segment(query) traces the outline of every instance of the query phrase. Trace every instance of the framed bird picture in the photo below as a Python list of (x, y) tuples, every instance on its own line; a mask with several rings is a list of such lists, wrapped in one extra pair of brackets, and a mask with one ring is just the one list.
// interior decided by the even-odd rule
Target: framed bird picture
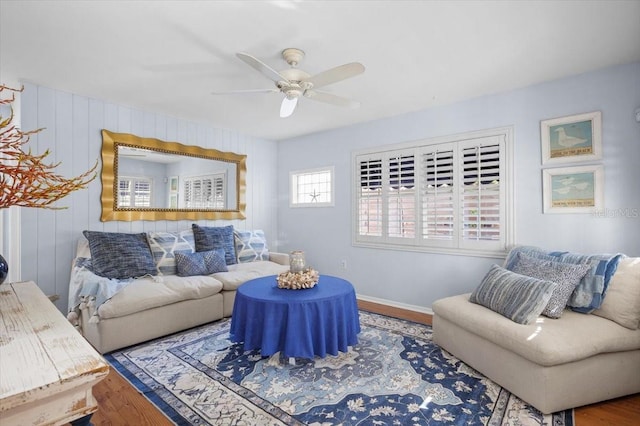
[(543, 213), (596, 213), (603, 209), (604, 191), (604, 176), (603, 165), (587, 165), (574, 167), (552, 168), (543, 169)]
[(602, 159), (601, 114), (600, 110), (576, 115), (545, 120), (541, 121), (542, 165), (554, 164), (591, 161)]

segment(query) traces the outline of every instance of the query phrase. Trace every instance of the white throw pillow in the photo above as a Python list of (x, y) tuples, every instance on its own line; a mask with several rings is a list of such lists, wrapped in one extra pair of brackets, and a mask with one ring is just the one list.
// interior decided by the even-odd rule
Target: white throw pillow
[(640, 258), (629, 258), (620, 259), (617, 269), (610, 282), (603, 302), (600, 308), (594, 311), (593, 314), (609, 319), (627, 328), (634, 329), (640, 328)]

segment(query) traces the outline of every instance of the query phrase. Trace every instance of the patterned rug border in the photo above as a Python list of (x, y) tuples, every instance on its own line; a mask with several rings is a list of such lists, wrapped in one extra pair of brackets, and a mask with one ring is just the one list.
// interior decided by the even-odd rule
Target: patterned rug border
[[(177, 399), (174, 395), (163, 387), (154, 390), (138, 377), (134, 371), (141, 371), (140, 375), (154, 378), (145, 372), (128, 358), (122, 363), (115, 358), (115, 354), (128, 351), (166, 341), (174, 336), (180, 336), (196, 333), (200, 330), (215, 326), (223, 328), (230, 322), (230, 318), (223, 319), (191, 328), (174, 334), (162, 337), (104, 354), (105, 359), (112, 365), (117, 372), (172, 422), (178, 425), (207, 424), (212, 424), (192, 410), (190, 418), (186, 418), (166, 400)], [(265, 411), (284, 424), (300, 426), (305, 424), (267, 400), (220, 374), (216, 369), (203, 364), (199, 361), (190, 357), (186, 353), (177, 354), (180, 350), (176, 348), (172, 348), (167, 351), (208, 376), (230, 391), (250, 402), (255, 403), (259, 400), (264, 402), (257, 407), (267, 404), (271, 407)], [(383, 327), (374, 321), (364, 321), (363, 325), (401, 336), (424, 337), (410, 332), (416, 328), (431, 331), (432, 325), (360, 309), (360, 313), (367, 315), (398, 324), (406, 325), (400, 328)], [(570, 409), (562, 412), (553, 413), (550, 426), (574, 426), (574, 411)], [(496, 407), (506, 405), (512, 394), (502, 388), (496, 400)], [(495, 422), (487, 421), (487, 425), (495, 426), (500, 424)], [(181, 401), (180, 404), (191, 407)]]

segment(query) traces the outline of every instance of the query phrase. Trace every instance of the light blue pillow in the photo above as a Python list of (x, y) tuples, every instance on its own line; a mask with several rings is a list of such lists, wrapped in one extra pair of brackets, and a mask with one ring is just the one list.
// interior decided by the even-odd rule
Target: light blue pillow
[(198, 275), (208, 275), (219, 272), (227, 272), (228, 270), (225, 260), (224, 255), (225, 254), (223, 248), (209, 251), (190, 253), (184, 253), (176, 252), (175, 257), (178, 276), (182, 277)]
[(196, 224), (192, 224), (192, 227), (194, 235), (196, 252), (209, 251), (216, 249), (221, 248), (225, 251), (225, 260), (227, 265), (236, 264), (237, 262), (236, 256), (233, 225), (222, 227), (202, 227)]
[(159, 232), (151, 231), (147, 233), (150, 246), (158, 272), (162, 275), (176, 275), (177, 270), (175, 260), (175, 253), (193, 253), (195, 249), (194, 235), (192, 229), (176, 232)]
[(243, 231), (235, 230), (236, 254), (237, 252), (238, 263), (246, 263), (256, 261), (264, 261), (269, 260), (269, 251), (264, 232), (261, 230), (251, 230)]
[(530, 324), (539, 316), (547, 305), (556, 286), (554, 282), (542, 280), (517, 274), (494, 264), (470, 297), (470, 302), (482, 305), (520, 324)]
[(557, 284), (547, 305), (541, 314), (551, 318), (560, 318), (563, 313), (568, 301), (576, 287), (587, 272), (591, 268), (591, 264), (572, 264), (559, 262), (549, 259), (532, 257), (522, 253), (517, 253), (518, 261), (513, 268), (513, 272), (531, 277), (554, 282)]
[(146, 275), (157, 275), (157, 271), (147, 238), (146, 233), (115, 233), (84, 230), (83, 234), (88, 239), (94, 274), (113, 279), (123, 279), (139, 277)]

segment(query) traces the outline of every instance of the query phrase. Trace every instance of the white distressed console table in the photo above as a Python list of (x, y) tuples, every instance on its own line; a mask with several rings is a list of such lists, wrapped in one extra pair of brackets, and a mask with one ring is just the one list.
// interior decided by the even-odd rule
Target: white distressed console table
[(19, 282), (0, 285), (0, 425), (61, 425), (70, 422), (74, 425), (90, 424), (90, 417), (98, 408), (91, 388), (108, 374), (109, 366), (99, 353), (84, 339), (33, 282)]

